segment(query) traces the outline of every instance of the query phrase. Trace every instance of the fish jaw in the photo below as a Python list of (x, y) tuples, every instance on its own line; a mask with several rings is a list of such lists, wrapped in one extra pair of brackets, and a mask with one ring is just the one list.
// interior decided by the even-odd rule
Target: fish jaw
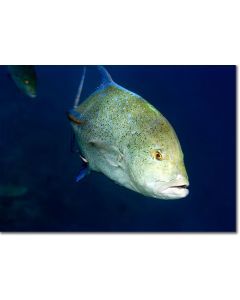
[(177, 187), (177, 186), (175, 187), (170, 187), (161, 192), (161, 199), (178, 199), (185, 198), (189, 193), (189, 189), (188, 191), (187, 187), (181, 187), (183, 186)]
[(35, 86), (33, 86), (25, 85), (26, 86), (23, 85), (20, 87), (25, 94), (26, 94), (31, 98), (36, 98), (37, 96), (36, 90)]
[(168, 182), (167, 181), (155, 180), (146, 180), (146, 181), (136, 185), (137, 186), (136, 191), (137, 191), (146, 196), (165, 200), (172, 200), (184, 198), (189, 194), (189, 190), (188, 189), (189, 183), (188, 178), (182, 175), (177, 175), (176, 179), (172, 180)]
[(159, 193), (157, 193), (157, 198), (171, 200), (184, 198), (189, 194), (189, 190), (188, 189), (189, 183), (188, 179), (180, 175), (178, 175), (176, 180), (173, 181), (168, 184), (164, 187), (159, 190)]
[(35, 98), (37, 97), (37, 94), (34, 92), (31, 92), (27, 94), (30, 96), (28, 97)]
[(35, 94), (28, 94), (30, 93), (26, 94), (31, 98), (36, 98), (38, 96)]

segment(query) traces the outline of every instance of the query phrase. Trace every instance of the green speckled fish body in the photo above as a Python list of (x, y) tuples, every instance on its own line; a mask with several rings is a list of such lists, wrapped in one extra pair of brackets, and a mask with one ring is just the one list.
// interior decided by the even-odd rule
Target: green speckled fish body
[(81, 116), (82, 124), (80, 125), (72, 123), (77, 141), (82, 153), (88, 162), (91, 170), (101, 172), (113, 180), (117, 183), (144, 195), (164, 199), (173, 199), (185, 197), (188, 193), (187, 187), (188, 183), (187, 175), (183, 161), (183, 156), (179, 141), (173, 128), (160, 112), (140, 96), (127, 90), (111, 81), (105, 83), (87, 99), (74, 110)]

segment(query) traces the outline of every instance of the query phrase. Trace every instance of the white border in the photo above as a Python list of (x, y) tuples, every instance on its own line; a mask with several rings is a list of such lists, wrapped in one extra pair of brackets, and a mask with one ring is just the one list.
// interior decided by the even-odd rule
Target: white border
[[(5, 300), (12, 299), (85, 299), (152, 299), (202, 299), (239, 299), (240, 294), (238, 284), (240, 266), (239, 261), (239, 234), (204, 234), (104, 235), (84, 235), (5, 235), (0, 237), (0, 297)], [(105, 1), (44, 1), (9, 1), (1, 5), (0, 31), (0, 64), (7, 64), (195, 64), (238, 64), (240, 51), (239, 42), (239, 11), (236, 1), (172, 1)]]

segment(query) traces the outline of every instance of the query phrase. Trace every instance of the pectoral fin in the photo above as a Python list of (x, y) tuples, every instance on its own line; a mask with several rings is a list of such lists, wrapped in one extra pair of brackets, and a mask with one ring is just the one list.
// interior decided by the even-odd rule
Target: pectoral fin
[(67, 113), (67, 116), (70, 121), (78, 125), (83, 125), (85, 122), (84, 118), (81, 113), (80, 113), (74, 109), (70, 109)]
[(102, 141), (98, 140), (91, 140), (90, 143), (91, 147), (95, 147), (97, 150), (101, 155), (102, 158), (103, 156), (105, 160), (111, 165), (115, 167), (121, 167), (123, 163), (123, 155), (120, 151), (116, 146), (110, 145), (107, 144)]
[(90, 171), (88, 165), (88, 163), (86, 159), (80, 156), (82, 163), (82, 165), (78, 175), (76, 177), (76, 182), (78, 182), (82, 179), (87, 175), (88, 175)]

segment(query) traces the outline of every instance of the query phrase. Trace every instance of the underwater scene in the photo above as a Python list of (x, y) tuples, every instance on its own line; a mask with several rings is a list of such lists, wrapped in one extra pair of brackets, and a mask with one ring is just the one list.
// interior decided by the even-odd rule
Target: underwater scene
[(225, 65), (221, 66), (147, 66), (114, 65), (102, 66), (59, 65), (39, 66), (0, 66), (0, 232), (184, 232), (236, 232), (236, 66)]

